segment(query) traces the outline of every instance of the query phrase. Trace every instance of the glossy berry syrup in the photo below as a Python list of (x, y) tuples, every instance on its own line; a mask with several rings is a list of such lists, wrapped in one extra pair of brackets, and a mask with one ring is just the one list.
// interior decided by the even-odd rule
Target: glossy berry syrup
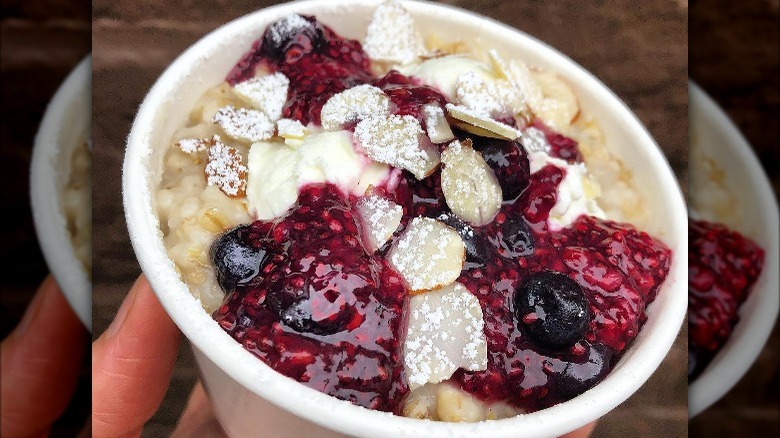
[(727, 340), (739, 318), (738, 314), (739, 306), (746, 300), (751, 289), (761, 272), (764, 259), (764, 251), (754, 242), (738, 233), (719, 224), (696, 220), (689, 220), (689, 380), (695, 380), (707, 366), (717, 352)]
[[(550, 231), (545, 223), (557, 198), (556, 188), (564, 176), (564, 170), (549, 165), (531, 176), (528, 186), (516, 202), (505, 204), (493, 222), (476, 230), (476, 239), (487, 241), (493, 253), (485, 263), (467, 265), (459, 280), (480, 299), (483, 309), (488, 350), (488, 370), (479, 372), (457, 371), (455, 378), (462, 388), (484, 400), (509, 402), (527, 412), (542, 409), (577, 396), (603, 379), (646, 320), (645, 308), (655, 297), (668, 272), (671, 261), (671, 251), (660, 242), (628, 225), (582, 216), (566, 229)], [(535, 277), (549, 277), (550, 272), (562, 274), (575, 282), (582, 297), (575, 300), (579, 309), (581, 299), (586, 300), (588, 310), (578, 317), (590, 319), (584, 327), (582, 319), (566, 326), (559, 321), (544, 321), (535, 331), (529, 328), (545, 315), (530, 315), (517, 308), (518, 297), (526, 281)], [(574, 325), (583, 331), (583, 336), (575, 342), (561, 344), (560, 339), (567, 339), (571, 333), (555, 333), (556, 327), (571, 329)], [(549, 311), (546, 318), (556, 318)], [(548, 283), (548, 289), (556, 286)]]
[[(258, 275), (228, 293), (223, 304), (213, 315), (219, 324), (243, 346), (279, 372), (317, 390), (371, 409), (393, 412), (407, 391), (400, 354), (406, 302), (406, 291), (400, 278), (380, 256), (367, 254), (362, 246), (358, 222), (352, 213), (349, 201), (333, 185), (315, 185), (301, 190), (298, 204), (288, 216), (276, 222), (257, 221), (242, 230), (241, 240), (249, 248), (262, 249), (267, 255)], [(222, 237), (215, 245), (236, 239)]]
[[(459, 281), (479, 299), (483, 311), (488, 352), (488, 369), (480, 372), (457, 371), (452, 380), (464, 390), (485, 401), (505, 401), (529, 413), (578, 396), (605, 377), (646, 320), (645, 308), (655, 297), (671, 263), (671, 251), (660, 242), (628, 225), (582, 216), (567, 228), (552, 231), (546, 224), (566, 170), (550, 165), (530, 175), (527, 154), (520, 142), (488, 139), (457, 133), (470, 138), (496, 176), (505, 198), (501, 209), (493, 221), (482, 227), (469, 226), (450, 211), (440, 186), (441, 169), (419, 181), (406, 171), (394, 191), (378, 186), (377, 191), (403, 207), (402, 229), (376, 254), (369, 254), (362, 244), (360, 225), (352, 213), (351, 202), (334, 185), (305, 186), (290, 214), (275, 221), (257, 221), (224, 234), (213, 244), (212, 255), (219, 282), (227, 294), (224, 303), (213, 315), (220, 325), (246, 348), (277, 371), (315, 389), (365, 407), (398, 413), (407, 392), (402, 359), (407, 294), (399, 277), (382, 257), (406, 224), (415, 216), (433, 217), (456, 229), (465, 242), (466, 260)], [(232, 84), (253, 77), (258, 69), (283, 72), (291, 81), (284, 116), (318, 124), (322, 105), (334, 94), (358, 84), (372, 83), (391, 97), (394, 113), (419, 116), (422, 104), (447, 101), (439, 92), (393, 70), (381, 78), (371, 77), (368, 58), (356, 41), (343, 39), (311, 17), (277, 20), (227, 77)], [(573, 163), (582, 159), (576, 142), (537, 121), (533, 125), (544, 132), (554, 155)]]

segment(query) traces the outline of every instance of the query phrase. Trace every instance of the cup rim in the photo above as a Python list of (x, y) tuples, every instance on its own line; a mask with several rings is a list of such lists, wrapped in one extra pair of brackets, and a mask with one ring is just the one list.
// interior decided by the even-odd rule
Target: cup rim
[[(754, 306), (755, 312), (746, 317), (743, 311), (748, 301), (739, 308), (740, 320), (734, 328), (741, 327), (740, 336), (731, 335), (711, 363), (689, 387), (689, 417), (693, 418), (723, 397), (744, 375), (760, 354), (771, 333), (777, 318), (780, 299), (777, 294), (779, 272), (771, 267), (777, 267), (780, 259), (778, 252), (780, 238), (777, 200), (771, 187), (767, 176), (753, 149), (734, 123), (717, 103), (693, 81), (689, 79), (689, 113), (692, 120), (697, 117), (704, 118), (712, 129), (718, 132), (723, 141), (714, 147), (728, 147), (737, 155), (738, 165), (746, 168), (750, 183), (759, 199), (755, 214), (768, 219), (768, 223), (775, 224), (774, 228), (764, 230), (771, 236), (762, 245), (765, 251), (764, 269), (755, 283), (764, 285), (760, 290), (752, 289), (748, 300), (761, 300), (761, 305)], [(751, 342), (741, 342), (747, 338)]]
[[(92, 331), (92, 306), (91, 285), (84, 267), (76, 256), (72, 241), (69, 236), (61, 203), (62, 189), (57, 179), (62, 170), (62, 162), (58, 156), (63, 145), (59, 137), (74, 106), (87, 95), (91, 96), (91, 55), (88, 55), (72, 70), (56, 92), (48, 105), (34, 141), (30, 174), (30, 193), (33, 218), (37, 238), (48, 267), (56, 280), (70, 306), (88, 330)], [(89, 111), (91, 107), (87, 101), (86, 107)], [(91, 118), (91, 113), (85, 116)]]
[[(146, 169), (151, 152), (148, 129), (155, 121), (157, 109), (166, 101), (168, 91), (188, 72), (187, 67), (197, 61), (201, 53), (217, 47), (221, 38), (257, 20), (258, 16), (282, 16), (290, 13), (321, 10), (323, 2), (311, 0), (288, 3), (260, 10), (232, 21), (213, 31), (188, 48), (161, 75), (141, 104), (129, 136), (123, 171), (123, 196), (129, 232), (138, 260), (167, 312), (194, 345), (223, 371), (250, 391), (300, 417), (331, 429), (335, 428), (344, 433), (363, 436), (391, 436), (424, 434), (428, 436), (514, 436), (519, 429), (529, 436), (556, 436), (580, 427), (601, 416), (626, 399), (647, 380), (669, 350), (682, 324), (687, 304), (686, 294), (677, 292), (687, 287), (687, 268), (681, 255), (687, 252), (687, 217), (684, 201), (675, 178), (659, 147), (639, 120), (617, 96), (589, 72), (550, 46), (523, 32), (486, 17), (449, 6), (415, 1), (401, 2), (413, 14), (424, 12), (445, 12), (450, 16), (483, 22), (503, 38), (520, 38), (525, 40), (544, 56), (553, 58), (567, 69), (567, 74), (608, 104), (638, 138), (637, 148), (648, 155), (648, 166), (653, 167), (670, 195), (669, 208), (680, 223), (674, 231), (679, 244), (673, 250), (676, 254), (668, 278), (668, 308), (657, 315), (659, 323), (655, 331), (647, 334), (645, 349), (625, 352), (622, 361), (630, 360), (634, 367), (615, 369), (600, 383), (576, 398), (543, 410), (506, 419), (472, 423), (445, 423), (417, 420), (366, 409), (316, 391), (278, 373), (252, 355), (218, 326), (203, 310), (176, 273), (162, 243), (158, 222), (152, 204)], [(358, 0), (347, 0), (327, 3), (342, 8), (365, 3)], [(204, 318), (192, 316), (199, 310)], [(257, 364), (249, 366), (248, 358)]]

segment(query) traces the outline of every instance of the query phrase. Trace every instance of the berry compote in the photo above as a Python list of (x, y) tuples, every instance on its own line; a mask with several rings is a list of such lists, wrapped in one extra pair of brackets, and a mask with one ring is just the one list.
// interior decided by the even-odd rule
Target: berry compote
[(689, 381), (695, 380), (707, 366), (718, 351), (727, 340), (739, 319), (738, 311), (740, 306), (747, 298), (761, 272), (764, 260), (764, 251), (753, 241), (721, 224), (691, 219), (689, 223), (689, 306), (688, 310), (689, 322)]
[[(257, 221), (242, 229), (240, 241), (250, 249), (235, 254), (255, 254), (260, 250), (269, 256), (261, 258), (260, 273), (227, 293), (224, 303), (213, 315), (220, 325), (247, 349), (281, 373), (317, 390), (371, 409), (394, 411), (407, 391), (400, 354), (406, 302), (406, 291), (400, 278), (379, 255), (369, 255), (363, 248), (359, 225), (348, 201), (334, 185), (314, 185), (301, 190), (298, 204), (287, 217), (275, 222)], [(228, 233), (215, 242), (216, 246), (237, 240)]]
[[(582, 215), (563, 229), (549, 229), (548, 220), (567, 169), (549, 165), (530, 175), (527, 153), (521, 142), (481, 138), (458, 131), (458, 137), (470, 137), (502, 188), (503, 205), (491, 223), (475, 228), (453, 215), (442, 192), (440, 168), (422, 180), (403, 170), (398, 185), (374, 188), (404, 208), (400, 229), (378, 253), (367, 252), (352, 206), (356, 199), (329, 184), (307, 186), (299, 190), (298, 202), (286, 216), (273, 221), (258, 221), (228, 232), (215, 242), (212, 253), (219, 280), (226, 293), (224, 303), (213, 315), (220, 325), (247, 349), (281, 373), (315, 389), (365, 407), (398, 413), (408, 391), (401, 354), (404, 341), (408, 295), (401, 277), (384, 261), (384, 252), (412, 217), (429, 216), (454, 228), (465, 242), (466, 260), (458, 281), (477, 297), (482, 308), (488, 355), (486, 371), (457, 371), (450, 380), (483, 401), (505, 401), (525, 412), (543, 409), (581, 394), (606, 376), (644, 323), (646, 306), (653, 301), (670, 268), (672, 253), (664, 244), (632, 226)], [(394, 113), (420, 118), (421, 106), (431, 102), (448, 103), (441, 93), (393, 70), (380, 79), (372, 76), (369, 59), (358, 42), (342, 38), (312, 17), (285, 18), (273, 24), (226, 78), (232, 85), (254, 76), (257, 70), (280, 71), (291, 80), (283, 116), (318, 125), (322, 106), (332, 95), (365, 82), (381, 89), (391, 98)], [(582, 160), (576, 141), (555, 132), (538, 120), (533, 125), (543, 131), (552, 148), (551, 154), (572, 163)]]

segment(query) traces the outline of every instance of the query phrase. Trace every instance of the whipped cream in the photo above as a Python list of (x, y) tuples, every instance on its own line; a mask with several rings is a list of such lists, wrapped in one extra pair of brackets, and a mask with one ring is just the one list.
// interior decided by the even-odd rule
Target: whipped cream
[(449, 55), (423, 61), (423, 62), (400, 69), (401, 73), (417, 78), (423, 84), (436, 88), (451, 101), (457, 102), (457, 89), (458, 83), (462, 76), (467, 75), (474, 80), (481, 80), (489, 84), (496, 83), (496, 78), (493, 74), (491, 67), (484, 63), (459, 55)]
[(389, 178), (390, 166), (372, 161), (353, 147), (352, 135), (347, 131), (318, 132), (308, 135), (298, 144), (287, 144), (263, 141), (254, 143), (249, 150), (247, 166), (248, 170), (246, 195), (248, 200), (250, 214), (260, 220), (270, 220), (284, 215), (296, 202), (300, 188), (306, 185), (328, 182), (337, 186), (346, 194), (362, 196), (370, 185), (379, 186)]
[(556, 231), (571, 225), (578, 217), (584, 214), (604, 219), (605, 214), (596, 201), (600, 193), (600, 188), (590, 177), (584, 163), (570, 164), (564, 160), (552, 157), (543, 151), (528, 151), (530, 170), (532, 174), (549, 165), (553, 165), (565, 170), (565, 176), (558, 186), (556, 203), (550, 211), (548, 222), (548, 226), (551, 230)]

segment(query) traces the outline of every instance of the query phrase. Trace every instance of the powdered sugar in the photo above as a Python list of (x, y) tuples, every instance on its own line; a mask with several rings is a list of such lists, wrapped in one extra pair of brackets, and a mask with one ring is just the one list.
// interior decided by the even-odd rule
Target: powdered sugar
[(218, 187), (227, 195), (233, 197), (245, 196), (246, 185), (247, 169), (243, 162), (243, 158), (238, 150), (223, 143), (215, 136), (213, 143), (208, 150), (208, 162), (205, 168), (206, 177), (208, 185), (214, 185)]
[(313, 27), (313, 24), (298, 14), (291, 14), (283, 18), (274, 22), (273, 25), (269, 27), (269, 34), (273, 42), (277, 45), (281, 45), (289, 36), (297, 33), (304, 29)]
[[(199, 152), (205, 150), (212, 142), (206, 139), (188, 138), (184, 138), (175, 143), (183, 152), (191, 154)], [(214, 136), (218, 141), (219, 137)]]
[(232, 138), (237, 140), (251, 143), (263, 140), (269, 139), (274, 135), (275, 125), (262, 111), (243, 108), (237, 108), (229, 105), (218, 110), (214, 117), (213, 121), (220, 126), (227, 135)]
[(381, 89), (364, 83), (346, 90), (331, 97), (322, 108), (321, 115), (321, 123), (324, 129), (340, 129), (346, 124), (362, 120), (370, 116), (386, 115), (390, 113), (390, 99)]
[(289, 80), (283, 73), (278, 72), (265, 76), (255, 77), (243, 82), (238, 83), (233, 87), (233, 91), (243, 100), (249, 104), (254, 108), (263, 112), (272, 123), (278, 120), (282, 117), (282, 111), (287, 99), (289, 84)]

